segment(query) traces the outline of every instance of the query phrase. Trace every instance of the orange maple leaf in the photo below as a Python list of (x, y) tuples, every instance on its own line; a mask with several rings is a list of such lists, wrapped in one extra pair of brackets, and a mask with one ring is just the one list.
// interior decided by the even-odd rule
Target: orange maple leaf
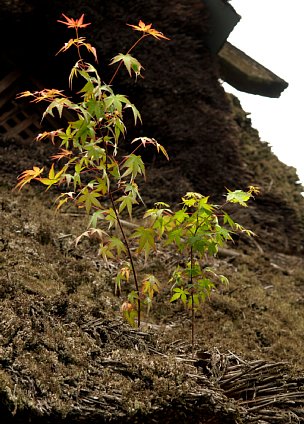
[(40, 168), (36, 166), (34, 166), (32, 170), (26, 170), (18, 177), (18, 181), (19, 181), (16, 186), (16, 188), (22, 189), (24, 185), (28, 183), (33, 179), (38, 179), (39, 175), (43, 172), (44, 168)]
[(36, 140), (39, 141), (40, 141), (48, 137), (49, 137), (50, 133), (51, 132), (45, 131), (43, 133), (39, 133), (36, 137)]
[(33, 96), (35, 95), (31, 92), (27, 90), (27, 91), (22, 92), (17, 94), (16, 97), (16, 99), (21, 99), (19, 98)]
[(152, 36), (155, 38), (159, 39), (162, 38), (167, 40), (171, 40), (168, 37), (164, 36), (165, 35), (161, 32), (156, 30), (157, 29), (152, 28), (152, 24), (147, 24), (147, 25), (142, 21), (140, 20), (138, 25), (134, 25), (128, 24), (126, 24), (134, 29), (134, 30), (142, 32)]
[(85, 37), (78, 37), (80, 38), (72, 39), (71, 39), (66, 43), (64, 45), (56, 54), (57, 55), (62, 52), (63, 52), (67, 51), (70, 47), (74, 45), (78, 48), (81, 46), (85, 46), (89, 52), (90, 52), (93, 54), (96, 61), (97, 62), (98, 62), (97, 53), (95, 47), (88, 43), (85, 43)]
[(57, 22), (67, 25), (68, 28), (74, 28), (78, 29), (79, 28), (84, 28), (86, 27), (91, 24), (89, 23), (84, 24), (83, 22), (84, 18), (84, 14), (82, 14), (80, 18), (75, 20), (73, 18), (69, 18), (65, 15), (62, 12), (62, 16), (67, 20), (65, 21), (57, 20)]
[(50, 157), (55, 160), (57, 160), (55, 159), (59, 160), (65, 157), (67, 157), (71, 155), (72, 153), (73, 152), (65, 149), (60, 149), (60, 152), (59, 153), (52, 156)]
[(36, 137), (36, 141), (40, 141), (44, 139), (49, 137), (51, 140), (52, 144), (55, 144), (55, 137), (57, 137), (60, 132), (61, 134), (62, 130), (63, 129), (57, 129), (59, 130), (49, 131), (44, 131), (43, 133), (39, 133)]
[(19, 99), (23, 97), (27, 97), (31, 96), (35, 98), (30, 102), (37, 103), (44, 100), (49, 100), (51, 101), (55, 99), (60, 96), (65, 97), (67, 97), (63, 94), (63, 90), (51, 89), (42, 89), (44, 90), (32, 92), (28, 91), (23, 92), (16, 95), (16, 99)]

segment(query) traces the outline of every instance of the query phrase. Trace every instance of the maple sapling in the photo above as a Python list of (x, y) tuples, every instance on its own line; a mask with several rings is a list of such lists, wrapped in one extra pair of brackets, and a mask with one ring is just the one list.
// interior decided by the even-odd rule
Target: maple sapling
[(55, 186), (66, 187), (67, 191), (60, 194), (57, 199), (57, 210), (69, 202), (86, 211), (90, 218), (88, 229), (76, 238), (76, 244), (84, 237), (97, 237), (99, 243), (98, 252), (106, 264), (112, 261), (120, 262), (115, 281), (115, 294), (121, 294), (123, 285), (129, 282), (133, 276), (134, 288), (123, 302), (121, 312), (131, 324), (140, 326), (142, 304), (146, 305), (147, 315), (150, 311), (155, 295), (160, 292), (161, 283), (154, 275), (145, 274), (140, 282), (137, 272), (135, 258), (142, 254), (146, 263), (151, 251), (157, 251), (157, 242), (164, 246), (171, 245), (186, 257), (186, 264), (175, 267), (170, 280), (172, 292), (170, 302), (180, 301), (191, 310), (192, 322), (192, 350), (194, 345), (194, 328), (195, 312), (216, 287), (216, 282), (227, 283), (226, 277), (205, 266), (202, 259), (207, 255), (215, 255), (222, 244), (232, 239), (231, 234), (235, 232), (245, 232), (248, 236), (253, 233), (233, 221), (224, 209), (226, 203), (236, 203), (244, 207), (258, 189), (252, 187), (246, 192), (240, 190), (228, 191), (225, 204), (221, 206), (210, 204), (209, 198), (197, 193), (186, 193), (182, 200), (182, 206), (174, 211), (164, 202), (157, 202), (154, 208), (146, 210), (143, 221), (144, 225), (133, 227), (127, 236), (122, 219), (126, 214), (131, 221), (134, 207), (142, 201), (137, 181), (145, 177), (145, 164), (138, 152), (140, 148), (152, 147), (169, 159), (165, 148), (153, 138), (138, 137), (130, 141), (131, 153), (121, 156), (121, 145), (126, 137), (125, 114), (131, 112), (135, 125), (142, 120), (140, 113), (134, 104), (124, 95), (115, 93), (112, 84), (121, 66), (125, 66), (130, 76), (140, 77), (143, 66), (131, 54), (135, 47), (145, 38), (151, 36), (158, 40), (168, 38), (148, 24), (128, 25), (134, 30), (142, 34), (125, 54), (118, 53), (109, 64), (117, 66), (108, 84), (102, 80), (96, 68), (82, 59), (83, 48), (92, 54), (97, 64), (97, 53), (94, 47), (79, 35), (79, 30), (91, 24), (84, 22), (84, 15), (75, 20), (62, 14), (64, 19), (59, 22), (76, 31), (76, 37), (69, 40), (57, 53), (65, 52), (72, 47), (76, 48), (78, 58), (69, 75), (69, 85), (72, 90), (74, 78), (79, 77), (84, 80), (84, 85), (77, 93), (78, 102), (67, 97), (61, 90), (49, 89), (33, 92), (25, 91), (18, 97), (31, 97), (33, 102), (45, 101), (49, 103), (42, 118), (48, 114), (55, 118), (55, 112), (62, 118), (66, 109), (76, 118), (69, 119), (65, 128), (42, 132), (36, 137), (37, 142), (49, 138), (58, 148), (58, 153), (52, 156), (52, 164), (46, 177), (43, 169), (36, 166), (20, 174), (16, 188), (20, 189), (33, 180), (39, 181), (48, 188)]
[[(59, 153), (52, 156), (53, 162), (47, 176), (43, 177), (44, 169), (34, 166), (32, 170), (26, 170), (19, 176), (17, 185), (19, 189), (34, 179), (49, 187), (67, 185), (68, 191), (61, 194), (57, 200), (57, 210), (71, 200), (77, 207), (84, 208), (91, 217), (88, 230), (78, 237), (76, 243), (84, 236), (99, 238), (99, 252), (106, 264), (115, 258), (128, 260), (118, 273), (115, 281), (116, 291), (121, 288), (121, 283), (129, 280), (131, 269), (136, 289), (129, 295), (133, 310), (126, 308), (129, 320), (134, 324), (134, 308), (137, 315), (137, 325), (140, 326), (141, 315), (141, 300), (152, 294), (148, 284), (149, 279), (144, 279), (141, 290), (139, 283), (130, 244), (123, 227), (121, 217), (126, 211), (131, 220), (134, 205), (142, 201), (138, 188), (137, 179), (145, 176), (145, 166), (141, 156), (136, 153), (140, 147), (153, 146), (168, 158), (166, 150), (155, 139), (144, 137), (135, 138), (130, 144), (134, 147), (132, 152), (123, 157), (119, 157), (120, 146), (126, 135), (124, 115), (128, 110), (132, 112), (135, 126), (141, 119), (141, 115), (133, 103), (124, 95), (115, 93), (111, 85), (123, 63), (130, 76), (140, 77), (143, 67), (131, 54), (132, 50), (146, 37), (169, 40), (162, 33), (140, 21), (138, 25), (129, 25), (134, 31), (138, 31), (142, 34), (125, 54), (120, 53), (112, 59), (110, 65), (119, 64), (108, 84), (102, 81), (96, 68), (91, 64), (84, 61), (81, 53), (83, 48), (93, 55), (97, 63), (97, 51), (84, 37), (79, 37), (79, 29), (87, 27), (90, 23), (84, 23), (84, 15), (75, 20), (63, 14), (64, 20), (57, 21), (76, 31), (76, 37), (70, 39), (57, 53), (65, 52), (72, 47), (77, 48), (78, 60), (71, 70), (69, 77), (69, 85), (72, 90), (74, 77), (83, 77), (85, 84), (77, 94), (81, 96), (79, 102), (72, 102), (62, 91), (54, 89), (46, 89), (36, 92), (25, 91), (17, 97), (31, 97), (33, 102), (45, 101), (49, 103), (44, 113), (43, 118), (48, 114), (54, 117), (55, 110), (61, 118), (65, 110), (69, 110), (76, 118), (69, 121), (65, 129), (43, 132), (37, 136), (37, 142), (49, 138), (54, 143), (59, 141)], [(134, 231), (133, 242), (138, 241), (137, 254), (146, 249), (144, 240), (145, 232)], [(114, 228), (119, 228), (121, 237), (117, 237), (110, 231)], [(104, 200), (110, 200), (110, 207), (104, 207)], [(86, 175), (92, 175), (91, 179), (87, 181)], [(64, 165), (59, 166), (60, 161), (64, 161)]]

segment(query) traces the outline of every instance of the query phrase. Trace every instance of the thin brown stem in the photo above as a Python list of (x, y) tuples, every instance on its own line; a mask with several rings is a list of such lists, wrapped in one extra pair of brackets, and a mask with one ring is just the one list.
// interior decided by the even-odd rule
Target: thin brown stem
[[(141, 305), (139, 287), (137, 275), (136, 270), (134, 263), (133, 258), (127, 238), (124, 230), (114, 201), (113, 194), (109, 184), (108, 192), (111, 204), (115, 214), (116, 219), (122, 235), (125, 247), (126, 247), (128, 256), (130, 261), (132, 272), (133, 274), (136, 291), (138, 296), (137, 301), (137, 309), (138, 327), (140, 327), (141, 319)], [(107, 144), (106, 147), (106, 172), (108, 175), (108, 157)]]
[[(77, 44), (76, 46), (79, 58), (79, 59), (82, 63), (83, 60), (81, 56), (80, 49), (79, 45)], [(78, 28), (76, 26), (75, 30), (76, 34), (76, 38), (78, 41), (79, 36), (78, 32)]]
[[(193, 250), (193, 246), (191, 246), (190, 251), (190, 263), (191, 271), (190, 275), (191, 293), (191, 336), (192, 354), (193, 359), (194, 357), (194, 349), (195, 329), (195, 313), (194, 296), (193, 279), (194, 259)], [(197, 213), (196, 220), (196, 229), (195, 227), (194, 235), (196, 235), (198, 230), (202, 224), (203, 223), (199, 224), (198, 214)]]
[(122, 164), (123, 166), (124, 161), (125, 163), (126, 161), (130, 155), (135, 154), (136, 151), (140, 149), (141, 145), (138, 146), (129, 154), (123, 158), (119, 164), (119, 166), (120, 168)]
[(192, 353), (192, 357), (194, 357), (194, 331), (195, 319), (194, 300), (194, 294), (192, 284), (193, 286), (193, 248), (191, 245), (190, 252), (190, 265), (191, 269), (190, 274), (191, 296), (191, 339)]
[(133, 275), (136, 289), (138, 296), (137, 302), (138, 306), (137, 316), (138, 318), (138, 327), (140, 327), (141, 316), (140, 312), (141, 306), (139, 288), (138, 282), (137, 275), (133, 259), (129, 244), (122, 225), (113, 197), (111, 190), (109, 188), (109, 195), (112, 206), (117, 220), (118, 225), (120, 229), (128, 255), (130, 262)]
[[(148, 36), (148, 34), (144, 34), (135, 42), (127, 52), (126, 54), (129, 54), (144, 38)], [(118, 65), (108, 85), (111, 85), (117, 74), (122, 65), (123, 61), (121, 60)]]
[(195, 334), (194, 330), (195, 322), (195, 317), (194, 300), (194, 294), (192, 291), (191, 296), (192, 301), (191, 310), (191, 336), (192, 354), (192, 358), (194, 358), (194, 344)]

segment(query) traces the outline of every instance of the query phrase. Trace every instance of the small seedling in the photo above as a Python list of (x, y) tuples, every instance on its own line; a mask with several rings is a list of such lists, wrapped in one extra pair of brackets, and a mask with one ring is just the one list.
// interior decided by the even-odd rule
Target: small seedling
[(229, 241), (233, 240), (232, 235), (238, 231), (252, 237), (253, 232), (236, 223), (224, 209), (226, 204), (235, 203), (246, 207), (248, 202), (258, 190), (255, 186), (251, 186), (247, 192), (237, 190), (233, 192), (228, 190), (225, 203), (220, 206), (209, 203), (209, 198), (197, 193), (189, 192), (182, 199), (182, 207), (173, 213), (165, 203), (158, 203), (155, 208), (146, 212), (145, 217), (152, 219), (152, 228), (158, 236), (165, 237), (165, 245), (174, 245), (183, 255), (187, 260), (184, 266), (179, 265), (174, 269), (171, 279), (173, 295), (170, 300), (171, 302), (180, 301), (191, 311), (191, 330), (192, 350), (194, 346), (194, 334), (195, 312), (210, 295), (218, 283), (228, 284), (228, 280), (224, 275), (218, 274), (211, 268), (204, 265), (204, 258), (216, 255), (220, 246)]

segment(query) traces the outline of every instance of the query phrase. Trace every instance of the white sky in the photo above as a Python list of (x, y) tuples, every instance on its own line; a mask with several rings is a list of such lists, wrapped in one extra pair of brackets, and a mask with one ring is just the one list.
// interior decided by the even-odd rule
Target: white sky
[(225, 91), (235, 93), (240, 100), (244, 110), (251, 113), (252, 126), (259, 131), (261, 140), (266, 141), (271, 145), (273, 151), (282, 162), (296, 168), (300, 180), (304, 185), (304, 53), (304, 0), (232, 0), (231, 4), (242, 18), (229, 36), (227, 40), (289, 83), (289, 87), (283, 91), (280, 98), (275, 99), (239, 92), (228, 85), (224, 84)]

